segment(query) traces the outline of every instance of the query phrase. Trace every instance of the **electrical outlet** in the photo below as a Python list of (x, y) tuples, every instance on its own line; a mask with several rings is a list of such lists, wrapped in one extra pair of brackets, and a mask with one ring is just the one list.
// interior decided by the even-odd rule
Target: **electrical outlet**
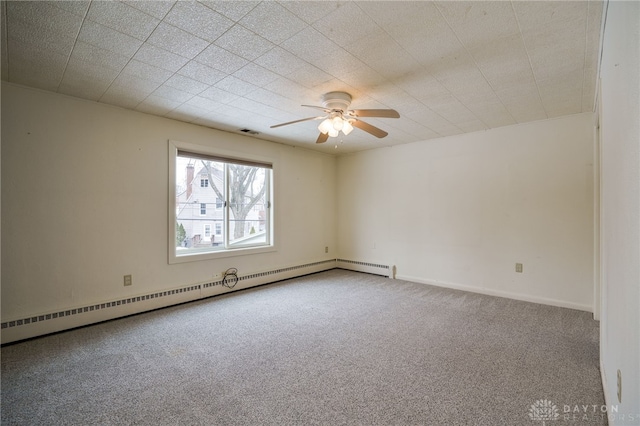
[(617, 392), (618, 402), (621, 403), (622, 403), (622, 379), (621, 370), (618, 369), (617, 372)]
[(520, 273), (524, 272), (523, 271), (523, 264), (521, 263), (516, 263), (515, 266), (515, 272)]
[(124, 286), (131, 286), (132, 284), (132, 275), (125, 275), (124, 278)]
[(330, 252), (327, 250), (329, 250), (328, 246), (325, 246), (325, 253), (326, 253)]

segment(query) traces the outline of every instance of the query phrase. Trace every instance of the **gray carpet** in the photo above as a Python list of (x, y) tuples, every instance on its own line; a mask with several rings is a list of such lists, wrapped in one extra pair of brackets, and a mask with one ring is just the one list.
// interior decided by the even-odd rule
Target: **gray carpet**
[(598, 325), (589, 313), (469, 293), (340, 270), (325, 272), (2, 347), (2, 425), (218, 425), (311, 425), (315, 424), (415, 425), (541, 425), (549, 412), (530, 416), (533, 404), (540, 400), (550, 400), (557, 409), (555, 425), (606, 424), (606, 416), (589, 412), (588, 417), (564, 418), (565, 405), (604, 405), (598, 362)]

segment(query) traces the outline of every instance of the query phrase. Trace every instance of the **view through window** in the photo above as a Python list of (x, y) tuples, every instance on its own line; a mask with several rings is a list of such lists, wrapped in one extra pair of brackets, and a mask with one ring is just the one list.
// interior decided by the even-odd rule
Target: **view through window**
[(175, 164), (175, 257), (243, 248), (266, 246), (271, 245), (271, 204), (270, 199), (272, 174), (271, 165), (248, 161), (229, 159), (185, 151), (178, 149)]

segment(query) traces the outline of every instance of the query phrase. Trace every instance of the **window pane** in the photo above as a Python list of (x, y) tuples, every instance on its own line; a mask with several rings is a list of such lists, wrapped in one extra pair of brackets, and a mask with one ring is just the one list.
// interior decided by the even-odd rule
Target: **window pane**
[[(271, 165), (219, 157), (210, 157), (201, 153), (192, 153), (178, 149), (175, 157), (175, 168), (171, 167), (171, 175), (175, 174), (175, 205), (172, 209), (172, 216), (175, 207), (175, 254), (172, 247), (169, 259), (185, 256), (228, 251), (239, 248), (244, 249), (271, 245), (272, 233), (270, 206), (271, 174)], [(198, 260), (205, 257), (192, 258)]]
[(232, 164), (228, 164), (229, 196), (229, 243), (230, 247), (236, 246), (262, 244), (267, 243), (265, 220), (267, 216), (267, 210), (266, 199), (268, 170), (264, 168)]
[(212, 223), (222, 223), (224, 216), (224, 210), (215, 208), (217, 199), (224, 198), (224, 163), (209, 161), (179, 155), (176, 159), (176, 251), (177, 256), (215, 250), (223, 249), (223, 235), (213, 235), (212, 228)]
[(224, 229), (223, 222), (224, 221), (220, 220), (214, 223), (215, 229), (215, 234), (211, 234), (211, 246), (215, 248), (222, 249), (224, 248)]

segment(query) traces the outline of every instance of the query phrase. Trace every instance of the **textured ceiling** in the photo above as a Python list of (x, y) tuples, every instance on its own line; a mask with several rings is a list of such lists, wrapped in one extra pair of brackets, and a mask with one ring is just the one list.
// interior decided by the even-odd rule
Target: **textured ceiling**
[[(2, 80), (233, 132), (246, 128), (260, 133), (253, 137), (335, 153), (341, 153), (412, 142), (593, 110), (602, 9), (601, 1), (485, 1), (463, 2), (392, 1), (341, 2), (211, 1), (207, 2), (167, 1), (52, 1), (46, 2), (2, 1)], [(316, 144), (318, 120), (272, 129), (271, 125), (317, 115), (318, 111), (300, 104), (321, 105), (322, 94), (339, 90), (352, 94), (352, 108), (394, 108), (401, 114), (401, 119), (365, 119), (390, 133), (382, 140), (357, 129), (343, 138), (331, 138), (323, 145)]]

